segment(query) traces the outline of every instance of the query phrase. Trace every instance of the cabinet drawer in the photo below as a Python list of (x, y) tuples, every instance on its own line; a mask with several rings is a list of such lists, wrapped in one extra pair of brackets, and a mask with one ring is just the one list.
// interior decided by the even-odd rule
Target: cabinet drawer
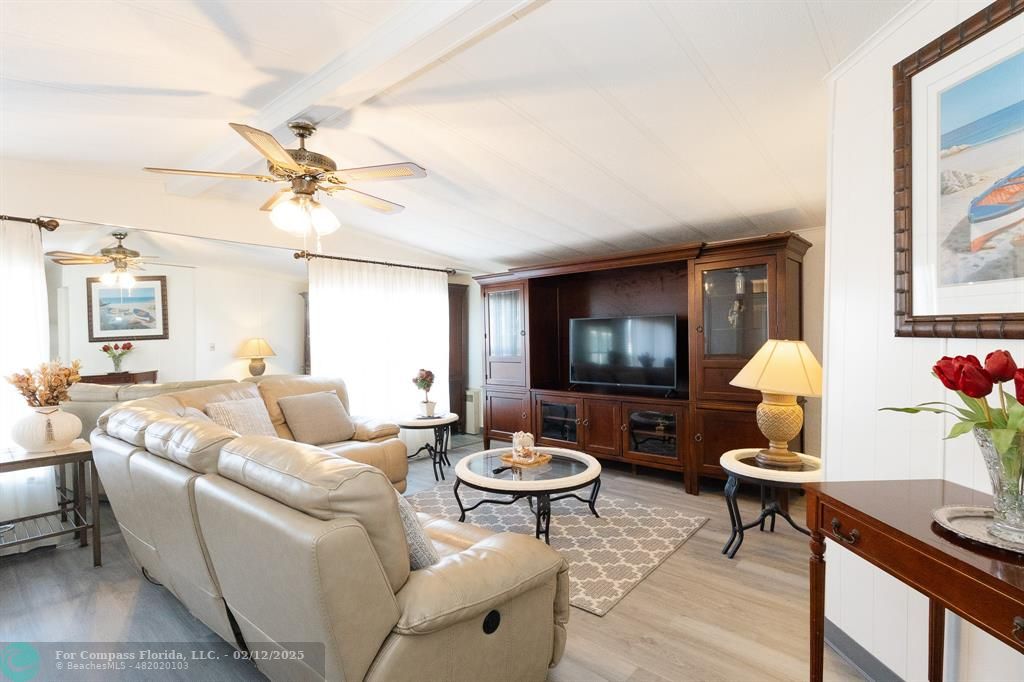
[[(822, 502), (819, 514), (819, 530), (825, 536), (886, 571), (920, 592), (948, 604), (956, 604), (951, 609), (966, 619), (990, 632), (1012, 646), (1024, 652), (1024, 602), (987, 585), (972, 581), (972, 587), (967, 590), (965, 576), (954, 567), (933, 562), (923, 553), (865, 521)], [(922, 578), (921, 566), (929, 566), (928, 575)]]

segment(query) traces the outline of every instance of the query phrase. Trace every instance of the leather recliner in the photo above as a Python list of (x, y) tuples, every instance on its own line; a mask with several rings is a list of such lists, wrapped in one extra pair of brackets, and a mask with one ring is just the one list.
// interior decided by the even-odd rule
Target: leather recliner
[[(288, 657), (258, 661), (261, 671), (276, 680), (541, 680), (562, 655), (568, 611), (568, 567), (557, 553), (533, 538), (420, 515), (442, 559), (432, 567), (410, 571), (407, 545), (391, 480), (381, 470), (314, 447), (268, 436), (240, 436), (220, 426), (183, 417), (183, 401), (166, 395), (117, 406), (101, 417), (93, 436), (94, 458), (133, 557), (153, 578), (164, 583), (192, 613), (228, 641), (238, 645), (280, 648), (291, 642), (323, 643), (325, 669)], [(222, 398), (226, 385), (186, 399), (191, 407)]]

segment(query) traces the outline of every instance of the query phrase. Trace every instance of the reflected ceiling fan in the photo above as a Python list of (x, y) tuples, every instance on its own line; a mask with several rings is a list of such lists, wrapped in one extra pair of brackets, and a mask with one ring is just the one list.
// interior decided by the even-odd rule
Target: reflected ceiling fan
[(137, 251), (128, 248), (123, 245), (123, 241), (127, 236), (127, 232), (112, 232), (112, 235), (116, 240), (116, 245), (101, 249), (98, 254), (87, 254), (64, 251), (50, 251), (45, 254), (55, 263), (61, 265), (100, 265), (110, 263), (114, 264), (114, 269), (100, 277), (101, 282), (107, 286), (117, 286), (128, 289), (134, 287), (135, 279), (128, 270), (135, 270), (144, 271), (142, 265), (158, 257), (152, 256), (143, 256)]
[(298, 139), (298, 149), (286, 149), (269, 133), (243, 124), (229, 123), (231, 127), (257, 150), (266, 160), (269, 175), (146, 167), (148, 172), (287, 184), (261, 206), (259, 210), (270, 211), (271, 220), (277, 228), (299, 235), (306, 235), (312, 230), (319, 236), (335, 231), (341, 226), (333, 213), (313, 198), (317, 191), (350, 199), (370, 209), (387, 214), (400, 213), (404, 206), (351, 188), (349, 182), (415, 179), (427, 176), (425, 169), (411, 162), (342, 169), (328, 156), (305, 149), (306, 140), (316, 132), (315, 124), (304, 121), (292, 121), (287, 125)]

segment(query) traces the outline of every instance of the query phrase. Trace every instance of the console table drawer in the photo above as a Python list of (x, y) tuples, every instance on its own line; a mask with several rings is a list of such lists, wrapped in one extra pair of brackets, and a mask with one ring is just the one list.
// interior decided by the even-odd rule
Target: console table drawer
[[(886, 571), (923, 594), (944, 601), (953, 611), (1019, 649), (1024, 645), (1024, 602), (989, 585), (974, 581), (969, 591), (964, 587), (965, 575), (949, 564), (933, 564), (927, 555), (860, 517), (842, 511), (822, 501), (818, 517), (820, 533)], [(929, 567), (927, 571), (920, 570), (925, 566)]]

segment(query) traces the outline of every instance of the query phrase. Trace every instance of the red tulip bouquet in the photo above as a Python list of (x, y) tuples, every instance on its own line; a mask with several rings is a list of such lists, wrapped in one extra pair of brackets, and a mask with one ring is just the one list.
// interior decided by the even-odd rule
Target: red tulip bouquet
[(131, 342), (125, 342), (123, 345), (116, 343), (112, 345), (105, 344), (99, 349), (112, 360), (115, 372), (121, 372), (121, 364), (124, 356), (135, 348)]
[[(981, 449), (990, 473), (994, 492), (995, 522), (989, 530), (993, 535), (1024, 544), (1024, 368), (1018, 368), (1009, 351), (997, 350), (988, 354), (983, 365), (974, 355), (941, 358), (933, 368), (933, 374), (949, 389), (955, 391), (963, 403), (963, 407), (940, 401), (923, 403), (910, 408), (882, 408), (886, 410), (909, 413), (929, 412), (952, 415), (956, 420), (946, 439), (973, 432)], [(997, 395), (996, 404), (990, 404), (989, 397), (994, 391)], [(1013, 393), (1008, 393), (1004, 385), (1012, 381)]]

